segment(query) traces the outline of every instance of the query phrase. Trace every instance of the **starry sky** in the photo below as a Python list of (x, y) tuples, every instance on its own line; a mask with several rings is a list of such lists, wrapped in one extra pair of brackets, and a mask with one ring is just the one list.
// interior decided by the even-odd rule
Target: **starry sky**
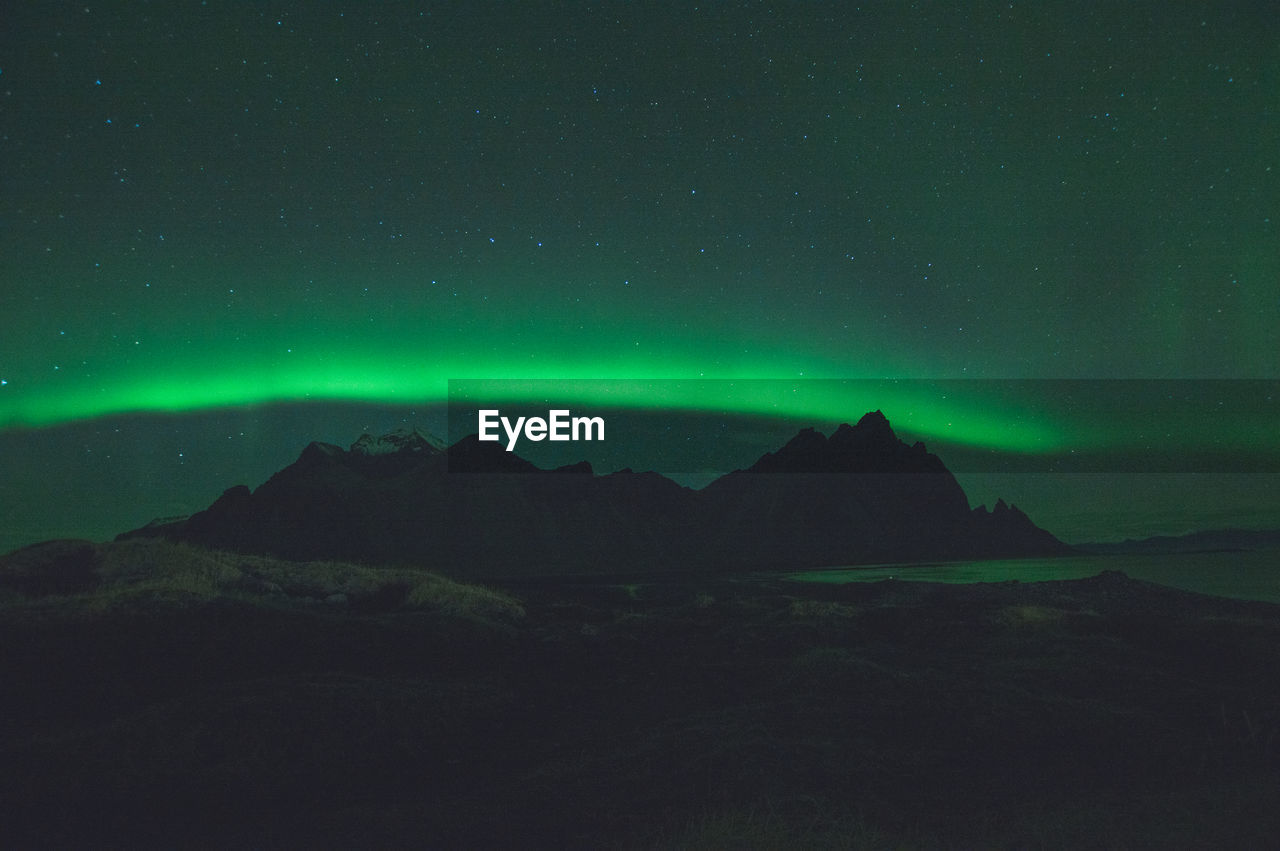
[[(1215, 460), (1163, 466), (1165, 474), (1200, 478), (1068, 486), (1054, 460), (1011, 468), (982, 457), (965, 483), (975, 504), (1005, 495), (1067, 539), (1119, 534), (1098, 524), (1125, 506), (1125, 532), (1176, 532), (1214, 524), (1280, 525), (1275, 391), (1280, 377), (1280, 27), (1267, 3), (420, 3), (190, 2), (7, 3), (0, 28), (0, 441), (0, 549), (58, 535), (108, 536), (159, 515), (196, 511), (233, 483), (259, 484), (314, 438), (347, 445), (361, 433), (407, 424), (444, 434), (450, 379), (539, 379), (546, 400), (572, 402), (584, 379), (734, 380), (754, 389), (728, 402), (685, 404), (757, 437), (852, 419), (879, 406), (904, 436), (943, 449), (1053, 456), (1142, 448), (1147, 457), (1181, 458), (1217, 441)], [(1112, 416), (1119, 386), (1127, 399), (1196, 397), (1176, 428)], [(790, 403), (780, 382), (906, 379), (889, 400), (806, 392)], [(616, 404), (649, 412), (668, 403), (639, 389)], [(1110, 462), (1071, 474), (1132, 473), (1143, 464)], [(1075, 404), (1057, 404), (1063, 381), (1085, 382)], [(740, 467), (773, 446), (742, 441)], [(665, 472), (712, 473), (683, 457)]]

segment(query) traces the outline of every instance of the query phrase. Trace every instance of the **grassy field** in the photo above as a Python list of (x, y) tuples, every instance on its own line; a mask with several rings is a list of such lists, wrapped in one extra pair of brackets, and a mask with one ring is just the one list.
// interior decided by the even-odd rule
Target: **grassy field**
[(481, 588), (414, 569), (282, 562), (142, 540), (109, 544), (59, 541), (0, 559), (0, 836), (21, 847), (93, 845), (395, 847), (878, 848), (1271, 847), (1280, 825), (1280, 607), (1197, 596), (1110, 575), (1072, 582), (952, 586), (894, 581), (836, 586), (722, 578)]

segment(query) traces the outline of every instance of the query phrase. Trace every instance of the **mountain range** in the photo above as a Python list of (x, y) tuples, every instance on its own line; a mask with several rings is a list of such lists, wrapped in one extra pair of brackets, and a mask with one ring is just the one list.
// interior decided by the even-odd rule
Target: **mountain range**
[(1280, 547), (1280, 530), (1227, 529), (1203, 530), (1177, 536), (1157, 536), (1140, 539), (1128, 539), (1118, 542), (1092, 542), (1075, 544), (1075, 548), (1083, 552), (1101, 555), (1160, 555), (1229, 552), (1239, 552)]
[(984, 505), (971, 510), (964, 491), (940, 459), (919, 443), (910, 446), (897, 438), (882, 412), (874, 411), (828, 435), (805, 428), (783, 446), (695, 491), (654, 472), (621, 471), (597, 476), (587, 462), (545, 471), (495, 443), (468, 436), (450, 446), (418, 431), (360, 437), (349, 449), (314, 441), (289, 465), (255, 490), (240, 484), (227, 490), (208, 508), (184, 519), (157, 521), (118, 537), (167, 537), (218, 549), (296, 559), (337, 559), (386, 564), (415, 564), (458, 576), (488, 577), (623, 574), (679, 570), (724, 571), (803, 568), (855, 564), (1065, 555), (1074, 551), (1001, 499), (990, 512)]

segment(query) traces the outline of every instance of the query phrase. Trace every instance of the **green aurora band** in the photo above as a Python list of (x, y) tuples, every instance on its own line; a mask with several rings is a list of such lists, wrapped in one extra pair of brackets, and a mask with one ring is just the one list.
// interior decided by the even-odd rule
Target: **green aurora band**
[[(883, 408), (911, 433), (971, 446), (1019, 452), (1054, 452), (1069, 446), (1063, 428), (1011, 403), (996, 411), (971, 398), (943, 398), (926, 382), (844, 382), (779, 375), (766, 369), (747, 367), (708, 374), (666, 361), (644, 365), (638, 357), (633, 367), (624, 362), (612, 370), (587, 364), (551, 360), (522, 368), (518, 379), (501, 382), (500, 395), (507, 400), (539, 401), (551, 397), (556, 405), (605, 405), (621, 408), (766, 415), (804, 422), (846, 420), (868, 410)], [(341, 364), (300, 357), (296, 362), (230, 369), (226, 365), (202, 370), (176, 367), (131, 380), (80, 386), (5, 400), (0, 406), (0, 427), (39, 427), (124, 413), (179, 412), (304, 400), (416, 405), (444, 404), (449, 398), (449, 381), (511, 375), (509, 359), (425, 365), (408, 362), (392, 365), (347, 360)], [(489, 392), (500, 388), (487, 381)]]
[(306, 401), (432, 406), (460, 399), (450, 381), (503, 379), (507, 384), (484, 386), (510, 400), (653, 411), (667, 410), (773, 417), (807, 425), (855, 420), (868, 410), (882, 409), (899, 431), (916, 439), (983, 450), (1041, 456), (1076, 452), (1178, 450), (1274, 454), (1280, 443), (1275, 380), (1195, 380), (1187, 381), (922, 378), (956, 373), (955, 367), (869, 325), (836, 337), (812, 335), (799, 344), (790, 329), (754, 316), (751, 334), (742, 330), (744, 304), (702, 323), (674, 322), (628, 291), (605, 310), (585, 307), (566, 294), (531, 305), (500, 293), (458, 294), (441, 285), (399, 304), (317, 293), (315, 302), (300, 297), (258, 298), (234, 289), (226, 301), (190, 300), (163, 290), (103, 321), (89, 313), (60, 321), (30, 317), (28, 338), (12, 338), (0, 379), (0, 429), (46, 427), (124, 414), (173, 413)]
[(865, 410), (883, 409), (899, 431), (922, 439), (994, 451), (1034, 455), (1098, 451), (1186, 450), (1273, 454), (1280, 442), (1274, 381), (1146, 381), (853, 379), (838, 375), (832, 365), (812, 362), (781, 369), (777, 358), (745, 356), (732, 366), (705, 367), (715, 360), (688, 352), (571, 359), (533, 351), (519, 368), (508, 351), (452, 358), (433, 344), (410, 349), (391, 345), (376, 354), (296, 351), (254, 362), (224, 358), (174, 358), (142, 375), (119, 374), (19, 394), (11, 385), (0, 403), (0, 428), (41, 427), (125, 413), (175, 413), (286, 402), (329, 401), (425, 406), (475, 399), (476, 407), (495, 398), (587, 410), (590, 406), (653, 411), (661, 410), (766, 416), (807, 424), (856, 420)]

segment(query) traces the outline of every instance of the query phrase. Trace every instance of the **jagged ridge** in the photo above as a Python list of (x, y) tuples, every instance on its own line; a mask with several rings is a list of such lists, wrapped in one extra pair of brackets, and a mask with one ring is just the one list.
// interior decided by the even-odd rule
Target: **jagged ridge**
[(586, 461), (547, 472), (497, 445), (469, 436), (449, 447), (421, 432), (399, 432), (377, 438), (364, 434), (348, 449), (312, 442), (297, 459), (253, 492), (241, 485), (228, 490), (207, 509), (179, 522), (147, 526), (121, 536), (159, 535), (218, 548), (299, 559), (334, 558), (384, 563), (413, 563), (462, 576), (595, 574), (671, 570), (742, 570), (882, 562), (1059, 555), (1072, 551), (1013, 506), (969, 509), (966, 495), (941, 460), (919, 443), (909, 446), (897, 438), (883, 413), (876, 410), (828, 435), (806, 428), (781, 448), (695, 492), (653, 472), (595, 475)]

